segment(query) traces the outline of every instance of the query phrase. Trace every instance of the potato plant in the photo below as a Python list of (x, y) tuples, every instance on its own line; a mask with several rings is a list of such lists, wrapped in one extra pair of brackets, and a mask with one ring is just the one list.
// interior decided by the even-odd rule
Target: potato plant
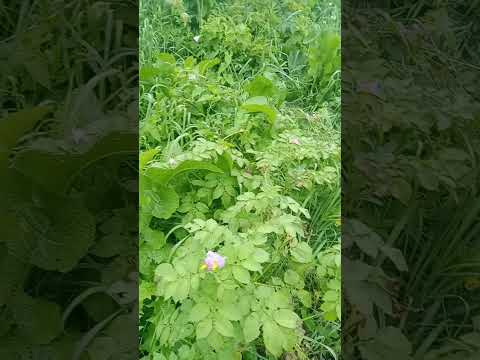
[[(140, 345), (143, 359), (218, 359), (335, 358), (339, 348), (340, 289), (339, 232), (339, 138), (338, 107), (339, 33), (327, 9), (337, 5), (314, 1), (291, 2), (250, 0), (222, 2), (143, 2), (141, 6), (140, 129)], [(301, 11), (295, 21), (281, 20), (287, 16), (295, 17), (300, 5)], [(326, 47), (328, 55), (317, 58), (315, 54)], [(328, 18), (323, 28), (316, 22)]]

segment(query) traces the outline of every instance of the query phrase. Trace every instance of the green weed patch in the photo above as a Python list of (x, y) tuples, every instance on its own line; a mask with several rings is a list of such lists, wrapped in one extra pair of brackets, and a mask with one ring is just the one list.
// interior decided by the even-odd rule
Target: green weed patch
[(318, 1), (250, 1), (143, 1), (141, 5), (140, 66), (140, 322), (141, 352), (144, 359), (267, 359), (285, 357), (293, 359), (335, 359), (339, 350), (340, 286), (339, 221), (340, 217), (339, 174), (340, 169), (339, 76), (340, 59), (339, 8), (337, 3)]

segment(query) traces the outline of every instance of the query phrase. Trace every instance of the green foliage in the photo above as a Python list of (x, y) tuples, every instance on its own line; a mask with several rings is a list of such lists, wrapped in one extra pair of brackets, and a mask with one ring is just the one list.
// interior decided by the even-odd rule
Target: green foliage
[(319, 284), (319, 288), (323, 302), (321, 308), (324, 312), (324, 316), (326, 320), (332, 320), (341, 319), (341, 259), (340, 246), (336, 246), (318, 253), (319, 263), (317, 267), (317, 280)]
[(377, 359), (472, 359), (478, 357), (478, 276), (480, 269), (478, 250), (480, 196), (477, 185), (479, 176), (478, 117), (479, 109), (475, 86), (479, 78), (472, 66), (478, 67), (478, 57), (468, 50), (479, 41), (479, 27), (473, 28), (466, 34), (460, 30), (480, 15), (480, 6), (465, 1), (418, 2), (409, 8), (390, 2), (378, 13), (375, 5), (365, 6), (352, 2), (344, 8), (346, 21), (343, 28), (342, 45), (350, 54), (342, 59), (344, 65), (342, 75), (344, 103), (342, 111), (346, 131), (342, 140), (343, 188), (348, 196), (342, 211), (345, 218), (342, 243), (343, 281), (345, 285), (344, 316), (354, 321), (342, 346), (352, 358)]
[(80, 3), (43, 2), (18, 4), (2, 3), (2, 30), (0, 83), (2, 88), (0, 130), (2, 137), (0, 153), (0, 219), (2, 234), (0, 241), (0, 268), (4, 277), (0, 290), (0, 359), (85, 359), (131, 358), (138, 350), (136, 336), (126, 331), (137, 327), (131, 320), (137, 321), (135, 272), (137, 267), (131, 260), (136, 258), (138, 233), (137, 208), (138, 196), (136, 154), (138, 150), (137, 121), (138, 92), (135, 79), (138, 66), (136, 59), (137, 25), (135, 5), (87, 0)]
[[(332, 297), (329, 292), (339, 290), (334, 283), (339, 280), (338, 264), (334, 262), (321, 274), (319, 266), (333, 244), (338, 244), (337, 212), (323, 223), (313, 221), (310, 211), (317, 213), (314, 194), (325, 196), (339, 189), (339, 147), (338, 118), (330, 101), (340, 94), (328, 91), (328, 103), (321, 103), (314, 92), (320, 83), (307, 64), (310, 51), (307, 40), (317, 39), (321, 33), (315, 23), (321, 17), (324, 4), (313, 2), (250, 1), (210, 2), (144, 2), (141, 7), (140, 127), (141, 131), (140, 178), (141, 237), (140, 250), (140, 340), (142, 356), (146, 359), (243, 359), (278, 358), (288, 353), (300, 358), (335, 357), (339, 350), (338, 331), (339, 319), (331, 314), (331, 303), (336, 312), (340, 305), (339, 297)], [(213, 251), (225, 258), (225, 266), (213, 271), (206, 271), (203, 262), (208, 251)], [(322, 57), (315, 63), (324, 78), (332, 78), (340, 63)], [(288, 62), (288, 52), (301, 51), (306, 64), (294, 74)], [(311, 15), (295, 14), (296, 5), (311, 11)], [(320, 237), (325, 224), (334, 231)], [(328, 244), (321, 256), (316, 252), (320, 244)], [(284, 23), (281, 18), (296, 19)], [(318, 326), (319, 317), (325, 322)]]

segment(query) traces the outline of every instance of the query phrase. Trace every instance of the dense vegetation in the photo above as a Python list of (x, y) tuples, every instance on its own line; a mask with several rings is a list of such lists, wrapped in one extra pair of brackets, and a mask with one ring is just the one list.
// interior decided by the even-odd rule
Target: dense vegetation
[(145, 1), (140, 6), (140, 344), (143, 359), (264, 359), (285, 357), (289, 359), (334, 359), (339, 351), (340, 281), (340, 246), (339, 241), (340, 207), (339, 171), (340, 157), (340, 47), (338, 2), (258, 0), (206, 1)]
[(477, 1), (447, 1), (425, 2), (406, 1), (370, 2), (351, 1), (343, 9), (342, 122), (345, 131), (342, 135), (342, 189), (344, 193), (342, 241), (342, 266), (346, 305), (342, 326), (343, 350), (346, 359), (477, 359), (480, 355), (480, 289), (478, 279), (480, 271), (479, 252), (480, 218), (479, 165), (479, 128), (480, 110), (478, 94), (479, 68), (479, 25), (480, 7)]
[(138, 200), (138, 138), (137, 133), (138, 81), (137, 45), (138, 33), (137, 5), (123, 2), (74, 1), (38, 1), (26, 2), (2, 1), (0, 8), (2, 13), (0, 51), (0, 102), (2, 109), (0, 123), (0, 266), (2, 277), (0, 288), (0, 359), (65, 359), (88, 360), (136, 358), (138, 353), (137, 332), (138, 313), (137, 308)]

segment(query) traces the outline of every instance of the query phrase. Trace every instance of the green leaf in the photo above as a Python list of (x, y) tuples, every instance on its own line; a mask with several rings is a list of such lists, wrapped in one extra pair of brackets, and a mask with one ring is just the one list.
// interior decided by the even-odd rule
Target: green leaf
[(297, 246), (292, 249), (291, 250), (291, 254), (295, 261), (299, 262), (300, 263), (307, 263), (311, 262), (313, 258), (312, 251), (311, 247), (305, 242), (300, 242)]
[(149, 250), (155, 251), (156, 250), (160, 250), (165, 244), (165, 234), (161, 231), (147, 227), (144, 232), (144, 237), (146, 245), (147, 246)]
[(161, 80), (171, 78), (175, 71), (175, 58), (170, 54), (166, 53), (162, 53), (157, 55), (157, 62), (153, 65), (142, 65), (139, 71), (140, 82), (148, 82), (158, 77), (160, 81)]
[(445, 148), (440, 151), (439, 152), (439, 157), (444, 160), (455, 161), (464, 161), (469, 159), (471, 157), (466, 152), (456, 148)]
[(118, 355), (118, 349), (115, 340), (111, 337), (100, 336), (95, 338), (89, 346), (88, 349), (89, 359), (94, 360), (101, 360), (110, 358), (113, 356)]
[(176, 64), (176, 60), (173, 54), (169, 53), (162, 52), (157, 54), (156, 56), (157, 62), (162, 63), (173, 65), (174, 65)]
[(196, 336), (197, 340), (200, 339), (206, 338), (210, 333), (212, 329), (213, 325), (212, 319), (206, 319), (201, 321), (197, 324), (196, 331)]
[(145, 207), (145, 209), (149, 210), (153, 216), (162, 219), (167, 219), (171, 217), (174, 212), (178, 209), (179, 205), (179, 196), (173, 188), (166, 186), (155, 184), (153, 184), (150, 190), (144, 190), (142, 196), (141, 201), (141, 205)]
[(218, 351), (224, 347), (224, 339), (214, 328), (210, 333), (207, 339), (208, 344), (213, 348)]
[(267, 350), (273, 355), (278, 358), (282, 354), (283, 350), (283, 346), (282, 345), (284, 341), (284, 337), (282, 332), (278, 325), (270, 320), (266, 320), (263, 325), (263, 336), (264, 344)]
[(191, 309), (190, 314), (190, 321), (195, 322), (197, 322), (202, 320), (207, 317), (210, 313), (210, 308), (208, 304), (204, 303), (198, 303)]
[(300, 289), (304, 287), (304, 282), (302, 278), (301, 278), (299, 274), (292, 270), (288, 269), (285, 273), (284, 275), (284, 279), (285, 283), (293, 286)]
[(270, 258), (270, 256), (268, 252), (262, 249), (258, 248), (254, 251), (253, 257), (257, 262), (262, 263), (267, 262)]
[(333, 321), (337, 320), (337, 314), (335, 308), (336, 307), (335, 304), (327, 309), (326, 310), (325, 305), (324, 303), (321, 307), (321, 311), (322, 309), (324, 312), (323, 316), (325, 320), (329, 321)]
[(264, 285), (260, 285), (256, 287), (255, 292), (255, 296), (259, 299), (266, 299), (270, 297), (274, 294), (274, 290), (272, 287)]
[(418, 170), (417, 175), (419, 179), (420, 183), (425, 189), (433, 191), (437, 190), (439, 185), (439, 179), (437, 174), (431, 169), (424, 167), (423, 168)]
[(394, 263), (398, 270), (403, 271), (408, 271), (408, 266), (404, 257), (402, 253), (399, 249), (393, 248), (387, 246), (383, 246), (382, 248), (381, 246), (381, 251)]
[(290, 310), (286, 309), (280, 309), (275, 312), (273, 316), (275, 321), (281, 326), (293, 329), (297, 327), (297, 323), (301, 320), (300, 319), (296, 313)]
[(139, 304), (141, 305), (145, 299), (149, 299), (150, 298), (154, 295), (155, 291), (155, 285), (154, 283), (143, 280), (140, 282), (139, 289)]
[(290, 306), (290, 299), (286, 292), (286, 291), (279, 290), (272, 294), (269, 298), (269, 302), (272, 307), (283, 308), (289, 308)]
[(150, 149), (146, 151), (141, 152), (139, 158), (139, 169), (142, 171), (147, 164), (147, 163), (153, 159), (155, 155), (159, 152), (159, 149), (155, 148), (154, 149)]
[(223, 170), (226, 174), (230, 174), (232, 170), (233, 166), (233, 160), (229, 152), (225, 151), (220, 155), (218, 156), (217, 161), (215, 165), (219, 168)]
[(249, 271), (244, 268), (240, 266), (234, 266), (232, 272), (233, 270), (233, 274), (236, 280), (244, 284), (249, 284), (250, 282), (250, 275)]
[(254, 250), (254, 247), (250, 244), (246, 243), (248, 244), (242, 244), (242, 245), (237, 247), (237, 255), (238, 259), (243, 260), (250, 258), (250, 257)]
[(163, 263), (159, 265), (158, 265), (155, 271), (155, 276), (156, 278), (160, 277), (163, 278), (168, 281), (172, 281), (176, 280), (177, 275), (172, 265), (168, 263)]
[(226, 337), (234, 337), (234, 329), (232, 324), (228, 319), (222, 318), (216, 318), (214, 323), (214, 327), (217, 332)]
[(331, 290), (329, 290), (325, 292), (323, 296), (323, 300), (329, 302), (336, 302), (340, 300), (339, 298), (340, 296), (339, 292)]
[(252, 312), (246, 319), (244, 324), (243, 331), (244, 336), (247, 343), (252, 341), (254, 340), (259, 336), (260, 332), (260, 325), (261, 325), (257, 317)]
[(62, 320), (59, 306), (55, 303), (40, 299), (35, 299), (27, 295), (21, 294), (16, 300), (14, 304), (13, 315), (15, 320), (18, 325), (18, 332), (31, 344), (46, 344), (52, 342), (62, 331)]
[(213, 192), (212, 199), (217, 199), (221, 197), (224, 193), (224, 189), (223, 185), (218, 185)]
[(0, 166), (3, 166), (2, 162), (6, 161), (9, 155), (8, 150), (14, 147), (20, 137), (33, 128), (38, 121), (44, 118), (47, 113), (51, 110), (50, 107), (44, 106), (39, 106), (28, 109), (24, 109), (7, 115), (7, 116), (0, 120), (0, 134), (2, 134), (2, 148), (0, 152)]
[(265, 114), (269, 122), (272, 124), (274, 123), (277, 115), (277, 111), (273, 106), (269, 105), (266, 97), (262, 96), (258, 96), (248, 99), (241, 107), (242, 109), (250, 113), (261, 113)]
[(304, 290), (298, 290), (296, 293), (297, 296), (300, 300), (303, 305), (308, 308), (311, 308), (312, 304), (312, 297), (310, 293), (308, 291)]
[(169, 299), (172, 298), (176, 291), (178, 283), (175, 281), (173, 281), (166, 284), (167, 285), (161, 284), (157, 284), (157, 291), (160, 295), (161, 294), (163, 293), (163, 297), (164, 295), (165, 299)]
[(120, 153), (137, 153), (138, 149), (138, 137), (136, 132), (112, 131), (97, 139), (95, 143), (88, 147), (84, 152), (66, 151), (63, 148), (65, 144), (53, 139), (41, 139), (37, 142), (34, 142), (24, 149), (16, 153), (13, 161), (15, 169), (53, 193), (66, 193), (71, 183), (81, 171), (97, 161), (101, 160)]
[(258, 75), (253, 80), (248, 83), (246, 89), (250, 96), (255, 97), (257, 96), (274, 97), (278, 91), (272, 81), (264, 76)]
[(391, 192), (393, 196), (399, 200), (405, 205), (407, 205), (410, 198), (411, 198), (412, 194), (412, 190), (411, 186), (408, 182), (401, 178), (395, 178), (392, 183), (391, 188)]
[(180, 301), (185, 300), (188, 296), (190, 289), (190, 279), (184, 278), (178, 280), (178, 283), (174, 293), (172, 297), (175, 301)]
[(377, 334), (373, 340), (365, 344), (360, 346), (360, 351), (364, 359), (381, 360), (387, 359), (398, 360), (411, 360), (412, 346), (409, 341), (401, 331), (400, 329), (390, 326), (379, 330)]
[(95, 256), (108, 258), (119, 254), (125, 251), (128, 247), (130, 238), (124, 235), (116, 234), (109, 234), (100, 238), (96, 243), (92, 249), (90, 249), (90, 253), (95, 255)]
[(160, 74), (159, 70), (153, 66), (149, 65), (143, 65), (139, 70), (139, 77), (141, 82), (146, 82), (151, 80)]
[(81, 202), (80, 200), (65, 198), (60, 198), (53, 200), (48, 209), (42, 209), (47, 214), (51, 222), (44, 233), (32, 232), (31, 237), (33, 244), (30, 244), (32, 251), (31, 258), (31, 262), (41, 268), (46, 270), (67, 272), (74, 268), (80, 260), (88, 251), (94, 242), (95, 236), (95, 220), (93, 216)]
[(372, 230), (366, 225), (359, 221), (355, 219), (346, 220), (343, 228), (345, 233), (345, 242), (349, 242), (354, 243), (364, 252), (368, 255), (374, 258), (376, 257), (380, 248), (383, 244), (383, 240), (381, 239), (379, 235)]
[(256, 272), (260, 272), (262, 270), (262, 266), (257, 262), (253, 259), (247, 259), (242, 262), (242, 265), (245, 269)]
[(214, 59), (206, 59), (199, 62), (198, 66), (200, 74), (205, 75), (209, 69), (220, 63), (220, 59), (216, 58), (212, 58)]
[(219, 310), (224, 317), (229, 320), (233, 321), (237, 321), (241, 319), (241, 315), (238, 309), (238, 304), (232, 303), (226, 303), (228, 304), (223, 304)]
[(223, 173), (223, 170), (209, 162), (205, 162), (192, 160), (188, 160), (181, 163), (173, 169), (167, 169), (155, 166), (155, 163), (146, 169), (146, 175), (150, 178), (156, 183), (163, 185), (165, 185), (175, 177), (181, 174), (189, 171), (200, 170), (205, 170), (217, 173)]

